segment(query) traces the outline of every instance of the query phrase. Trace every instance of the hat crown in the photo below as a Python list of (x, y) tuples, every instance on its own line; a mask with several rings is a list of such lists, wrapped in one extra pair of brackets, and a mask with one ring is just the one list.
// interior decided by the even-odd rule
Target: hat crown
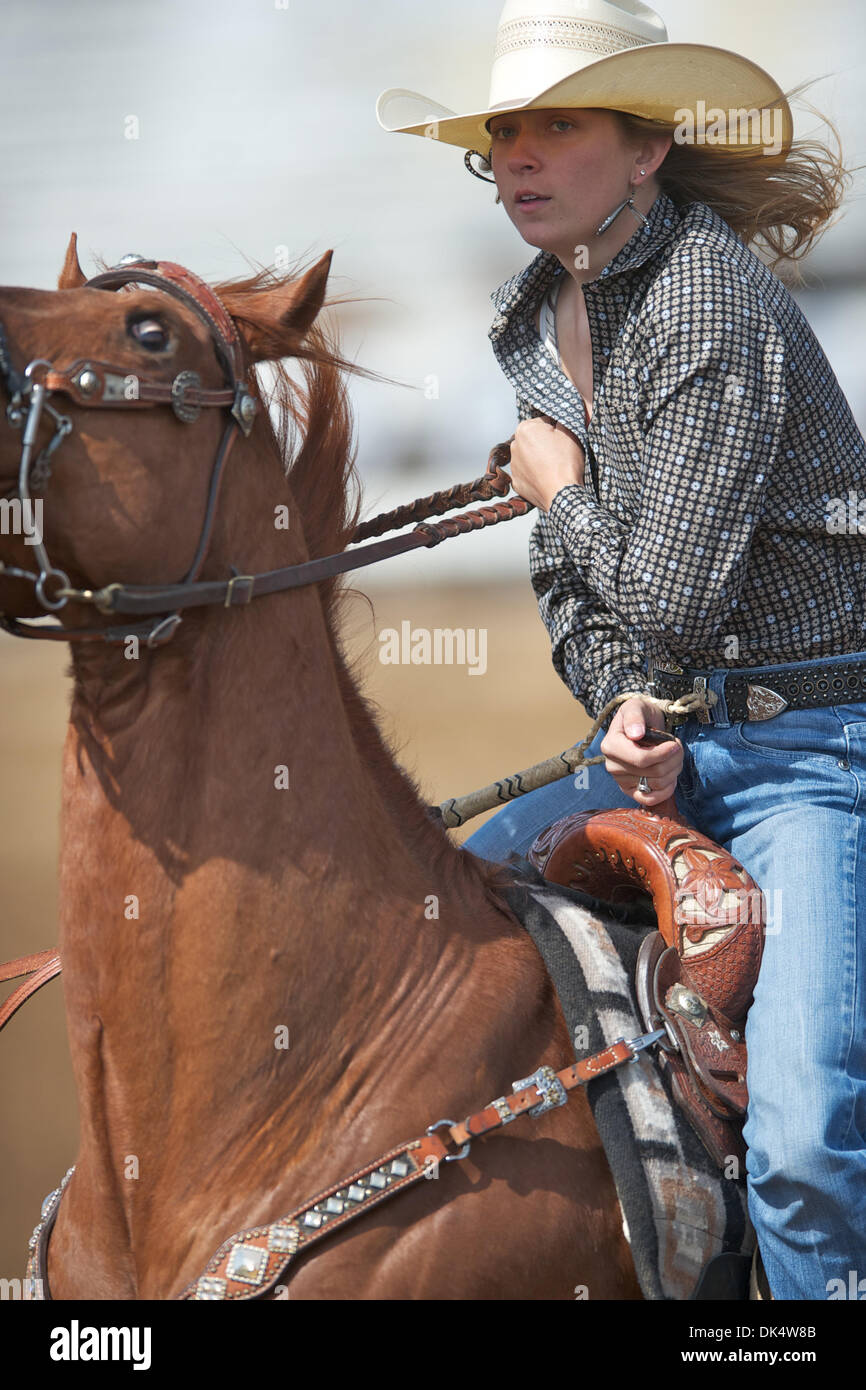
[(601, 58), (623, 50), (667, 40), (667, 31), (659, 15), (638, 0), (510, 0), (506, 0), (498, 25), (488, 105), (490, 109), (510, 109)]
[[(506, 0), (498, 25), (487, 108), (460, 115), (417, 92), (395, 87), (380, 94), (377, 104), (377, 119), (386, 130), (404, 132), (483, 152), (490, 144), (489, 120), (494, 115), (527, 110), (598, 108), (627, 112), (649, 120), (679, 125), (684, 113), (692, 113), (697, 133), (707, 106), (744, 114), (720, 132), (714, 116), (706, 133), (707, 143), (764, 146), (767, 154), (788, 153), (793, 139), (793, 118), (787, 99), (776, 81), (753, 61), (726, 49), (697, 44), (669, 42), (662, 18), (640, 0)], [(772, 122), (769, 138), (765, 128), (765, 116)]]

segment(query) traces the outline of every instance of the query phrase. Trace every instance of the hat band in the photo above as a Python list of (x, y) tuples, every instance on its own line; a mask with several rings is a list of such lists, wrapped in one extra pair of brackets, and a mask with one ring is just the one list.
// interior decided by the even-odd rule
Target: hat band
[(494, 62), (506, 54), (533, 46), (558, 47), (608, 55), (630, 48), (644, 46), (655, 41), (649, 38), (601, 21), (574, 20), (553, 16), (539, 16), (526, 19), (516, 19), (502, 24), (499, 29), (494, 54)]

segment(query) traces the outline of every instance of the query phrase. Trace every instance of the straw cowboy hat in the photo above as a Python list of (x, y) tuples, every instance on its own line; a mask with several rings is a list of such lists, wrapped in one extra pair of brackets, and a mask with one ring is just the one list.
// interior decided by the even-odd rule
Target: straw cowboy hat
[[(485, 123), (496, 113), (549, 108), (608, 108), (676, 124), (690, 115), (696, 141), (724, 145), (766, 145), (767, 117), (772, 114), (776, 138), (784, 151), (789, 149), (794, 132), (791, 111), (781, 89), (768, 73), (747, 58), (727, 50), (702, 44), (670, 43), (661, 17), (637, 0), (506, 0), (497, 31), (487, 108), (461, 116), (422, 94), (394, 87), (379, 95), (376, 111), (379, 124), (388, 131), (424, 136), (463, 148), (484, 150), (491, 140)], [(751, 111), (750, 121), (734, 115)]]

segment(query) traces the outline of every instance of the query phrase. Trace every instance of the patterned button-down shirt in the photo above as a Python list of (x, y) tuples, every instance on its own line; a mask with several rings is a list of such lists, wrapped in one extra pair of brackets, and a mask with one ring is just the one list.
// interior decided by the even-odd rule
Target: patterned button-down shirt
[(545, 414), (571, 429), (586, 453), (586, 481), (559, 489), (546, 513), (540, 511), (530, 539), (530, 577), (551, 642), (553, 667), (593, 718), (615, 694), (646, 686), (646, 666), (743, 667), (866, 650), (866, 509), (866, 447), (838, 382), (808, 323), (787, 289), (707, 205), (696, 203), (681, 211), (661, 194), (643, 225), (594, 281), (583, 285), (591, 340), (594, 388), (589, 427), (580, 394), (546, 349), (537, 330), (537, 310), (554, 276), (565, 273), (556, 255), (544, 251), (490, 296), (497, 310), (490, 332), (494, 353), (516, 392), (519, 419)]

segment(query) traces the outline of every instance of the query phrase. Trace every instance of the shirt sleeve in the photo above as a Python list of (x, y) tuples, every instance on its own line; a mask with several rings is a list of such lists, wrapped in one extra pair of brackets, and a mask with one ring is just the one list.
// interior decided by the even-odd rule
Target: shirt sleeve
[(736, 610), (768, 481), (777, 460), (786, 407), (784, 338), (748, 278), (721, 258), (693, 253), (687, 275), (670, 267), (648, 296), (636, 341), (636, 364), (645, 442), (642, 459), (643, 479), (638, 515), (632, 527), (619, 522), (581, 484), (567, 484), (552, 499), (547, 519), (568, 556), (594, 591), (620, 618), (682, 651), (709, 647)]
[[(629, 637), (620, 621), (586, 585), (544, 512), (540, 510), (530, 537), (530, 576), (540, 615), (550, 636), (552, 665), (563, 682), (594, 721), (610, 699), (628, 690), (645, 690), (647, 681), (641, 645)], [(538, 412), (517, 392), (517, 411), (520, 421), (533, 417)], [(614, 710), (603, 723), (606, 730), (615, 714)]]
[[(648, 683), (640, 646), (630, 638), (617, 618), (585, 584), (566, 553), (546, 515), (542, 511), (533, 529), (530, 540), (530, 576), (540, 615), (550, 635), (552, 665), (565, 684), (594, 721), (610, 698), (629, 690), (644, 691)], [(613, 710), (603, 723), (606, 729), (614, 715)]]

